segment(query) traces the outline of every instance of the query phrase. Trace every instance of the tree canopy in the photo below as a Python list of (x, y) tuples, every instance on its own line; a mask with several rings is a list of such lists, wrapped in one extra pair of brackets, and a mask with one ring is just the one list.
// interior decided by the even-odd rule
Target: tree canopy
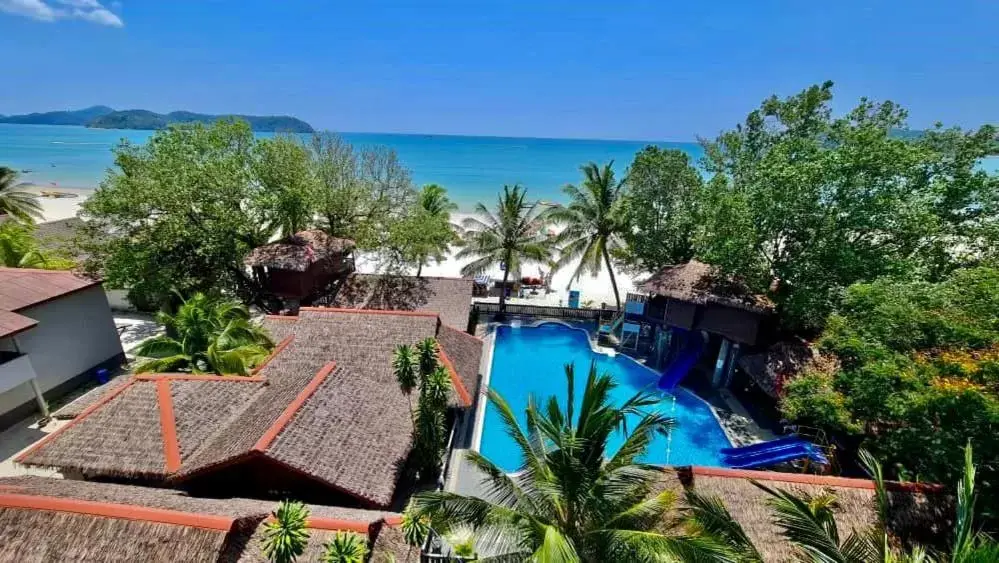
[(905, 126), (906, 112), (892, 102), (877, 103), (862, 99), (856, 108), (840, 118), (831, 116), (832, 83), (827, 81), (786, 99), (770, 98), (746, 118), (745, 123), (705, 144), (705, 169), (714, 176), (705, 189), (694, 237), (694, 253), (700, 258), (746, 280), (761, 293), (772, 287), (784, 325), (798, 328), (821, 327), (845, 286), (886, 276), (935, 280), (956, 268), (982, 261), (995, 245), (996, 221), (999, 217), (999, 179), (975, 168), (977, 162), (995, 148), (995, 130), (988, 125), (974, 132), (936, 129), (914, 140), (897, 138), (890, 133)]

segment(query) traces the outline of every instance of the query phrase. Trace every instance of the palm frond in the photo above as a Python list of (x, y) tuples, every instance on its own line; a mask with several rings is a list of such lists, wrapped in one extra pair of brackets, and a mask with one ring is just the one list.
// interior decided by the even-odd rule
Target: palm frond
[(688, 516), (691, 523), (705, 535), (730, 548), (733, 553), (740, 554), (740, 561), (751, 562), (762, 562), (763, 558), (740, 524), (733, 518), (723, 503), (719, 498), (700, 494), (690, 488), (686, 493), (686, 503), (688, 507)]

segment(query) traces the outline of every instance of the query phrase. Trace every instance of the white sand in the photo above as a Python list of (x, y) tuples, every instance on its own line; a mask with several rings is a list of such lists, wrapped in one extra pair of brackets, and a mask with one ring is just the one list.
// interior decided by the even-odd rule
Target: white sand
[[(76, 216), (81, 204), (93, 193), (92, 189), (59, 187), (34, 184), (22, 184), (17, 188), (40, 195), (38, 200), (43, 210), (43, 222), (53, 221), (70, 218)], [(57, 192), (61, 194), (67, 194), (73, 197), (46, 197), (42, 192)]]
[[(89, 189), (56, 187), (35, 185), (23, 187), (28, 191), (41, 194), (42, 191), (56, 191), (75, 194), (77, 197), (63, 198), (40, 197), (39, 201), (43, 208), (44, 221), (52, 221), (76, 216), (81, 203), (93, 192)], [(604, 268), (598, 277), (586, 275), (572, 283), (571, 289), (581, 290), (580, 303), (586, 306), (598, 307), (601, 303), (614, 304), (614, 296), (608, 272)], [(565, 268), (555, 274), (552, 285), (553, 293), (546, 296), (542, 294), (531, 296), (520, 302), (557, 305), (566, 305), (570, 278), (574, 270), (574, 266)], [(432, 264), (423, 268), (422, 274), (426, 276), (461, 277), (461, 267), (471, 260), (458, 261), (453, 250), (442, 264)], [(622, 301), (628, 291), (634, 288), (634, 281), (631, 276), (616, 270), (615, 275)], [(541, 277), (540, 272), (543, 268), (538, 264), (528, 264), (523, 267), (521, 276)], [(377, 264), (359, 257), (357, 264), (360, 272), (372, 273), (376, 271)], [(486, 274), (497, 280), (502, 279), (503, 273), (498, 267)], [(458, 223), (470, 214), (454, 213), (452, 218)]]

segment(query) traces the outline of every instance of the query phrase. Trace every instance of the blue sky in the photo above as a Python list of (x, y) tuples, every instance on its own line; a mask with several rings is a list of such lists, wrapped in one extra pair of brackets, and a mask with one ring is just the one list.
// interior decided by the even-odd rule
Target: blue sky
[(769, 94), (787, 95), (827, 78), (837, 82), (835, 109), (845, 111), (861, 96), (898, 101), (910, 110), (910, 125), (924, 128), (937, 120), (966, 127), (999, 120), (999, 2), (951, 0), (801, 2), (750, 0), (702, 2), (649, 1), (557, 2), (511, 0), (360, 2), (278, 0), (0, 0), (0, 46), (5, 86), (0, 89), (0, 113), (16, 113), (105, 104), (118, 108), (297, 115), (318, 127), (342, 131), (404, 132), (661, 140), (688, 140), (733, 126)]

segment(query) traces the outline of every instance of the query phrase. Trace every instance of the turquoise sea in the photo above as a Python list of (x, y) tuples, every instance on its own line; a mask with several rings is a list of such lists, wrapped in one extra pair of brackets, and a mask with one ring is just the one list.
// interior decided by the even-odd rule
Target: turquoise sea
[[(579, 166), (589, 161), (601, 163), (613, 160), (619, 173), (623, 173), (637, 152), (651, 142), (557, 139), (358, 133), (341, 133), (342, 138), (357, 146), (383, 145), (395, 149), (403, 163), (410, 169), (417, 184), (436, 183), (443, 185), (463, 210), (469, 210), (479, 200), (491, 205), (503, 184), (519, 183), (527, 187), (531, 199), (562, 200), (561, 187), (580, 180)], [(29, 172), (22, 173), (20, 180), (43, 184), (54, 183), (68, 187), (96, 187), (113, 163), (111, 149), (123, 137), (140, 144), (150, 137), (151, 131), (89, 129), (84, 127), (0, 124), (0, 164)], [(696, 143), (655, 142), (659, 146), (681, 149), (699, 159), (703, 153)]]
[[(443, 185), (463, 210), (469, 210), (480, 201), (491, 205), (502, 185), (519, 183), (527, 187), (531, 198), (558, 201), (563, 199), (561, 189), (565, 184), (578, 182), (580, 178), (579, 165), (591, 161), (601, 163), (614, 160), (616, 170), (622, 175), (637, 151), (650, 144), (683, 150), (697, 161), (704, 154), (698, 143), (492, 137), (364, 133), (341, 133), (342, 137), (356, 146), (384, 145), (395, 149), (403, 162), (411, 170), (416, 184), (435, 183)], [(0, 164), (23, 171), (20, 180), (35, 183), (87, 188), (96, 187), (113, 163), (111, 148), (123, 138), (138, 143), (146, 142), (152, 131), (89, 129), (84, 127), (62, 126), (0, 124)], [(991, 157), (982, 166), (993, 172), (999, 172), (999, 157)]]

